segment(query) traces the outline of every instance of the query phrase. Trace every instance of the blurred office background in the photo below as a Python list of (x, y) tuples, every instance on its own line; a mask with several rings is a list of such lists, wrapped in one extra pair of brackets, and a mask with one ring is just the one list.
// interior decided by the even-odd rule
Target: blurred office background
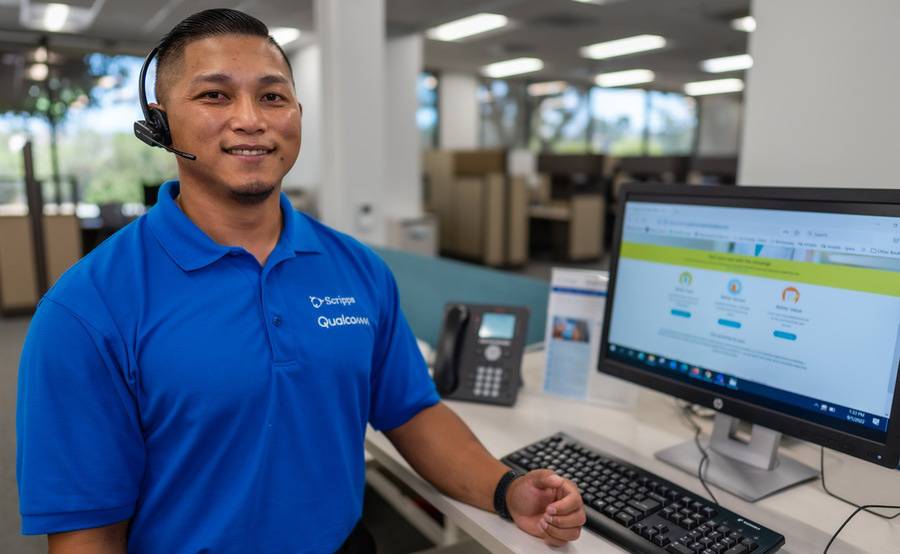
[(147, 52), (177, 21), (201, 9), (224, 6), (245, 10), (267, 23), (292, 60), (299, 98), (304, 104), (304, 140), (300, 158), (282, 184), (297, 208), (374, 245), (424, 256), (440, 256), (547, 280), (552, 266), (606, 268), (618, 187), (628, 181), (658, 181), (678, 186), (739, 185), (899, 187), (900, 176), (895, 159), (900, 106), (894, 97), (900, 81), (894, 58), (900, 9), (894, 0), (854, 3), (836, 0), (248, 0), (214, 3), (201, 0), (68, 0), (64, 3), (0, 0), (0, 287), (0, 512), (0, 544), (15, 544), (15, 553), (39, 543), (17, 539), (13, 425), (16, 363), (29, 315), (41, 294), (75, 261), (154, 204), (157, 185), (177, 175), (173, 155), (144, 145), (132, 136), (132, 123), (139, 118), (138, 71)]

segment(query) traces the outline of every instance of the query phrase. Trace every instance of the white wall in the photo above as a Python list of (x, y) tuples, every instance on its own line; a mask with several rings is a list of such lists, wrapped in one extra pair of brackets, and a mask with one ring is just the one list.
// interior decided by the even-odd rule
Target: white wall
[(320, 216), (324, 223), (368, 242), (382, 245), (385, 236), (384, 217), (380, 200), (384, 195), (386, 171), (386, 143), (388, 139), (386, 123), (386, 49), (384, 0), (315, 0), (314, 8), (317, 34), (321, 51), (322, 149), (322, 180), (318, 196)]
[(418, 103), (416, 88), (417, 80), (423, 66), (423, 39), (420, 34), (389, 39), (386, 48), (386, 105), (387, 123), (385, 140), (387, 151), (385, 193), (383, 201), (385, 215), (395, 217), (420, 217), (422, 212), (421, 171), (421, 147), (416, 118)]
[(866, 0), (862, 2), (843, 0), (753, 0), (753, 12), (759, 28), (750, 37), (750, 51), (755, 64), (748, 77), (739, 182), (760, 185), (874, 187), (900, 188), (900, 163), (897, 158), (900, 106), (897, 97), (900, 86), (897, 53), (900, 49), (900, 3), (896, 0)]
[(722, 94), (699, 97), (700, 118), (698, 154), (702, 156), (737, 156), (740, 148), (741, 123), (743, 108), (740, 95), (736, 94)]
[(283, 185), (285, 189), (300, 189), (314, 193), (320, 185), (322, 177), (321, 169), (322, 159), (321, 104), (321, 64), (320, 49), (317, 44), (310, 44), (289, 55), (293, 71), (297, 95), (300, 102), (303, 106), (302, 129), (302, 143), (299, 158), (291, 170), (284, 178)]
[(447, 149), (473, 149), (479, 147), (479, 108), (477, 98), (478, 81), (474, 75), (450, 72), (445, 72), (440, 74), (438, 99), (439, 105), (439, 147)]

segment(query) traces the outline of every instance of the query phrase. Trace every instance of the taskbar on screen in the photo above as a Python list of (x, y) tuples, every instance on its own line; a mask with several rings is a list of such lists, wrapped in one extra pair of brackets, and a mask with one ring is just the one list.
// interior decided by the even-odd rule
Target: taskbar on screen
[(783, 412), (851, 434), (882, 443), (886, 441), (889, 419), (881, 415), (871, 414), (852, 408), (782, 390), (717, 371), (622, 345), (610, 343), (608, 349), (608, 357), (644, 369), (666, 377), (675, 378), (714, 392), (725, 390), (729, 396)]

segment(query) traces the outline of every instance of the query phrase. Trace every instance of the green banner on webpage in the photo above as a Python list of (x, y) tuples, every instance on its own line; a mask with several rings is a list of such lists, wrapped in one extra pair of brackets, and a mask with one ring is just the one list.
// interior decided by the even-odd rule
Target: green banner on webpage
[(707, 251), (685, 248), (628, 242), (622, 242), (620, 257), (679, 266), (688, 267), (816, 285), (893, 296), (900, 296), (900, 274), (892, 271), (827, 264), (757, 257), (721, 252)]

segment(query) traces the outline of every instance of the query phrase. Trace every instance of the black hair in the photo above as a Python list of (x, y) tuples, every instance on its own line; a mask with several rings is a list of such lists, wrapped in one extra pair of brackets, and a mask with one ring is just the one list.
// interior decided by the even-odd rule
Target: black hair
[(183, 56), (185, 47), (191, 42), (214, 36), (234, 34), (263, 37), (267, 39), (271, 45), (275, 46), (282, 56), (288, 68), (290, 78), (293, 79), (292, 67), (288, 58), (281, 46), (270, 36), (267, 26), (259, 19), (237, 10), (222, 8), (216, 8), (198, 12), (184, 19), (169, 31), (158, 43), (156, 83), (155, 88), (157, 102), (161, 98), (160, 83), (163, 79), (159, 77), (165, 73), (166, 68), (180, 61)]

